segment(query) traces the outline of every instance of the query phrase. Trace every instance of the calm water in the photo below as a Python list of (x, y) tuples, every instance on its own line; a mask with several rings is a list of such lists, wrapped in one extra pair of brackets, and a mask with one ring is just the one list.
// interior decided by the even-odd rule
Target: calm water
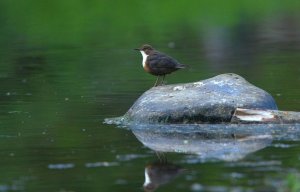
[(280, 110), (300, 111), (300, 34), (299, 13), (300, 3), (295, 1), (265, 1), (261, 3), (249, 1), (224, 3), (209, 1), (171, 2), (149, 1), (133, 1), (130, 5), (125, 1), (51, 1), (47, 2), (34, 0), (18, 2), (2, 0), (0, 4), (0, 177), (0, 191), (143, 191), (144, 175), (145, 167), (152, 171), (157, 183), (149, 188), (159, 191), (300, 191), (300, 137), (280, 137), (262, 142), (264, 144), (237, 160), (222, 159), (218, 154), (212, 157), (172, 152), (163, 154), (157, 154), (142, 143), (141, 135), (116, 126), (103, 124), (104, 118), (123, 115), (140, 95), (154, 84), (155, 78), (145, 73), (141, 66), (141, 55), (131, 50), (145, 43), (150, 43), (158, 49), (171, 55), (191, 68), (182, 70), (167, 77), (167, 83), (189, 82), (207, 78), (223, 73), (232, 72), (243, 76), (250, 82), (273, 94)]

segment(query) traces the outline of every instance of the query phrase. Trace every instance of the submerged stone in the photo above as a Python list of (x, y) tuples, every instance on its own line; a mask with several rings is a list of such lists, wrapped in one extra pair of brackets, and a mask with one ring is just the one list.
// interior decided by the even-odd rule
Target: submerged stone
[(277, 106), (272, 96), (265, 91), (251, 84), (239, 75), (233, 74), (222, 74), (209, 79), (192, 83), (169, 85), (154, 87), (144, 93), (134, 104), (122, 118), (129, 122), (142, 123), (211, 123), (230, 122), (233, 114), (236, 108), (261, 109), (269, 109), (276, 110)]

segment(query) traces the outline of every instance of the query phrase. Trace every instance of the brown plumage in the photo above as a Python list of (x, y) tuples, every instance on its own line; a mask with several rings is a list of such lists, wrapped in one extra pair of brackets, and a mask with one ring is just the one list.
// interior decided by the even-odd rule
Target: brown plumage
[[(154, 49), (152, 46), (145, 44), (140, 48), (134, 49), (140, 51), (143, 57), (143, 61), (142, 62), (144, 70), (149, 73), (158, 77), (154, 85), (155, 86), (160, 85), (164, 82), (165, 75), (169, 74), (179, 69), (185, 68), (185, 65), (180, 63), (176, 60), (169, 56)], [(160, 83), (158, 83), (160, 77), (162, 77), (162, 79)]]

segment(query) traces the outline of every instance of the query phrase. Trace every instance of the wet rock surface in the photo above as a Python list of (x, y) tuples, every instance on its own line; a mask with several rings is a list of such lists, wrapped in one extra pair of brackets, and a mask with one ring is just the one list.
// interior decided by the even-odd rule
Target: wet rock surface
[(239, 75), (233, 74), (222, 74), (209, 79), (204, 80), (192, 83), (169, 85), (154, 87), (144, 93), (134, 104), (123, 117), (126, 121), (140, 123), (211, 123), (230, 122), (233, 114), (236, 108), (261, 109), (268, 109), (277, 110), (277, 106), (272, 96), (265, 91), (251, 84)]

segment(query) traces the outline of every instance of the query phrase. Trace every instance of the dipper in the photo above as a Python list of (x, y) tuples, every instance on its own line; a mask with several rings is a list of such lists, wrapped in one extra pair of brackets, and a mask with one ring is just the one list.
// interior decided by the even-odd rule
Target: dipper
[[(162, 85), (165, 77), (165, 75), (169, 74), (179, 69), (185, 68), (186, 66), (185, 65), (178, 62), (178, 61), (171, 57), (154, 49), (151, 45), (145, 44), (140, 48), (133, 49), (140, 51), (143, 57), (142, 64), (145, 71), (155, 76), (157, 76), (156, 82), (155, 82), (154, 86)], [(163, 79), (158, 84), (160, 76)]]

